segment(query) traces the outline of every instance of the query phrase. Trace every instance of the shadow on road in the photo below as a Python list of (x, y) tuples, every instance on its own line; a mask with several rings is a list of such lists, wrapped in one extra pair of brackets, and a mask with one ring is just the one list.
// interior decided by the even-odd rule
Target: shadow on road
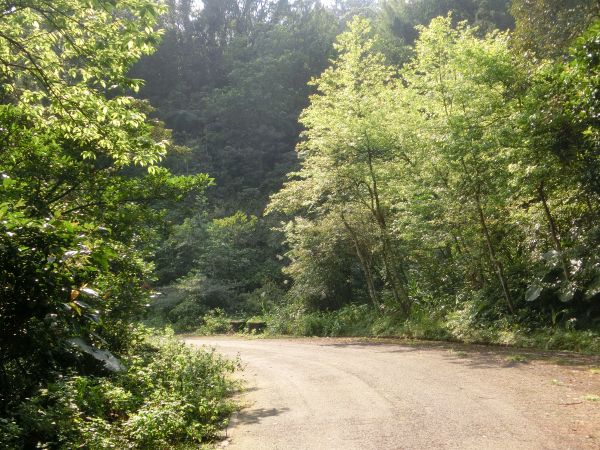
[(409, 340), (383, 339), (376, 341), (353, 338), (345, 338), (348, 340), (319, 343), (324, 347), (363, 349), (374, 350), (383, 353), (408, 353), (433, 351), (438, 352), (447, 352), (443, 355), (450, 361), (469, 366), (483, 368), (508, 368), (521, 366), (533, 361), (538, 361), (552, 364), (568, 366), (575, 368), (584, 368), (600, 365), (600, 356), (590, 355), (583, 355), (569, 352), (549, 351), (511, 347), (443, 342), (413, 341)]
[(289, 411), (289, 408), (256, 408), (252, 409), (245, 409), (239, 412), (232, 422), (232, 425), (243, 424), (255, 424), (260, 423), (262, 419), (279, 415)]

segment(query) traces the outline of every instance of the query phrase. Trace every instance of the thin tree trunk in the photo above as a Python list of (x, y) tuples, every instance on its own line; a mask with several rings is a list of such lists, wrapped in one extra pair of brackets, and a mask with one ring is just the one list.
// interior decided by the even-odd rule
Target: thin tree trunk
[(497, 259), (494, 247), (493, 246), (481, 204), (479, 188), (478, 187), (476, 195), (476, 201), (480, 223), (487, 246), (490, 259), (497, 273), (505, 299), (510, 311), (514, 314), (514, 309), (509, 291), (508, 284), (504, 272), (502, 263)]
[(546, 195), (544, 187), (544, 181), (542, 180), (538, 187), (539, 198), (542, 203), (543, 207), (549, 226), (550, 231), (555, 248), (559, 255), (565, 278), (566, 282), (570, 280), (569, 268), (566, 260), (564, 256), (559, 234), (558, 228), (554, 219), (552, 215), (548, 204)]
[(404, 280), (403, 281), (402, 276), (396, 269), (394, 255), (386, 228), (382, 230), (382, 236), (384, 247), (383, 253), (386, 273), (386, 275), (389, 279), (393, 294), (396, 302), (400, 305), (402, 311), (406, 316), (410, 311), (410, 301)]
[(396, 269), (394, 255), (388, 231), (384, 212), (380, 202), (377, 180), (375, 174), (372, 158), (372, 148), (367, 144), (367, 160), (372, 186), (369, 193), (372, 197), (372, 212), (380, 230), (382, 242), (384, 267), (386, 272), (386, 277), (391, 287), (395, 302), (401, 307), (403, 313), (407, 316), (410, 311), (410, 301), (404, 280), (398, 273)]
[(347, 221), (343, 212), (341, 214), (342, 222), (349, 233), (355, 246), (355, 249), (364, 273), (366, 281), (368, 294), (374, 306), (377, 308), (379, 307), (372, 271), (372, 264), (371, 259), (365, 253), (361, 246), (356, 232)]

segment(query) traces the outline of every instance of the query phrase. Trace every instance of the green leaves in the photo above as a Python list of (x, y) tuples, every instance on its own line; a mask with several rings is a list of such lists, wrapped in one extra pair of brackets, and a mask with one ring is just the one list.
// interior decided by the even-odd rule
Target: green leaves
[[(88, 364), (95, 359), (110, 369), (121, 370), (112, 353), (124, 352), (132, 343), (132, 322), (142, 311), (150, 292), (145, 287), (152, 277), (151, 255), (169, 229), (166, 210), (185, 197), (200, 197), (212, 181), (205, 173), (189, 177), (172, 175), (168, 170), (156, 167), (170, 146), (170, 133), (160, 122), (147, 120), (146, 113), (152, 110), (147, 104), (124, 94), (141, 83), (126, 76), (129, 65), (152, 49), (158, 4), (141, 0), (94, 1), (64, 0), (49, 2), (24, 0), (18, 8), (6, 8), (0, 26), (0, 76), (4, 89), (0, 111), (0, 320), (0, 402), (3, 414), (27, 396), (40, 384), (51, 381), (67, 371), (95, 373), (99, 364)], [(140, 170), (137, 166), (148, 166), (150, 170)]]
[(228, 397), (237, 386), (228, 376), (238, 367), (235, 362), (222, 359), (212, 351), (192, 349), (168, 335), (150, 336), (149, 331), (137, 329), (137, 338), (130, 352), (119, 359), (105, 351), (100, 350), (79, 339), (70, 340), (69, 347), (73, 353), (83, 353), (86, 358), (103, 367), (103, 376), (68, 373), (52, 383), (37, 388), (20, 404), (14, 414), (0, 420), (0, 442), (13, 448), (33, 448), (37, 446), (57, 446), (67, 448), (166, 448), (176, 446), (197, 447), (216, 437), (228, 419), (235, 406)]
[(527, 290), (525, 294), (525, 300), (528, 302), (532, 302), (538, 299), (543, 291), (543, 287), (535, 284), (530, 286)]
[[(27, 110), (33, 126), (41, 130), (50, 127), (61, 132), (63, 136), (95, 147), (97, 152), (103, 152), (124, 164), (131, 162), (142, 165), (153, 165), (165, 155), (165, 144), (135, 137), (135, 130), (148, 130), (145, 115), (136, 110), (134, 100), (122, 94), (128, 90), (137, 91), (141, 81), (127, 78), (127, 70), (140, 57), (151, 52), (159, 33), (153, 30), (162, 7), (151, 0), (131, 0), (90, 2), (79, 0), (57, 0), (49, 4), (26, 0), (5, 15), (0, 23), (0, 74), (14, 101)], [(84, 152), (85, 157), (96, 157), (97, 153)], [(108, 93), (114, 98), (108, 99), (104, 96)]]
[[(336, 296), (331, 291), (333, 275), (319, 265), (336, 242), (347, 252), (354, 250), (364, 273), (371, 273), (374, 286), (389, 286), (395, 275), (390, 268), (403, 267), (397, 278), (407, 280), (413, 297), (430, 303), (431, 311), (452, 310), (465, 302), (474, 301), (480, 314), (496, 320), (510, 311), (511, 318), (526, 317), (555, 325), (552, 310), (564, 310), (563, 321), (576, 316), (581, 324), (597, 324), (597, 270), (599, 170), (595, 91), (598, 61), (598, 24), (594, 24), (575, 44), (569, 61), (558, 59), (537, 64), (513, 49), (511, 34), (494, 31), (483, 37), (476, 29), (447, 17), (434, 18), (428, 26), (420, 26), (412, 60), (401, 68), (390, 67), (379, 52), (378, 38), (365, 21), (354, 19), (335, 44), (339, 54), (322, 76), (311, 83), (318, 89), (300, 118), (307, 129), (298, 148), (302, 166), (273, 198), (269, 210), (287, 214), (287, 223), (282, 227), (289, 241), (292, 263), (288, 269), (300, 287), (298, 297), (311, 299), (323, 292), (323, 303)], [(349, 278), (343, 270), (328, 262), (328, 267), (340, 277)], [(335, 225), (336, 218), (346, 224), (345, 228)], [(364, 301), (364, 292), (352, 294)]]

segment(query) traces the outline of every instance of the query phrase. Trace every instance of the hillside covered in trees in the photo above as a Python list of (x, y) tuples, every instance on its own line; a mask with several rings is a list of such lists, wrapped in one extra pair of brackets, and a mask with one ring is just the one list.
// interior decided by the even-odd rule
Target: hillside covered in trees
[(600, 8), (596, 0), (0, 0), (0, 446), (11, 448), (159, 448), (200, 444), (213, 438), (234, 408), (226, 398), (235, 388), (225, 375), (235, 366), (210, 353), (193, 351), (146, 326), (184, 331), (225, 331), (230, 318), (263, 320), (271, 333), (306, 335), (393, 335), (600, 351)]
[(370, 333), (400, 328), (409, 319), (423, 334), (466, 336), (476, 330), (594, 329), (598, 327), (600, 283), (597, 255), (598, 235), (598, 97), (598, 7), (595, 2), (513, 1), (405, 1), (320, 3), (315, 1), (173, 2), (163, 24), (166, 31), (157, 53), (143, 59), (132, 71), (146, 82), (139, 95), (148, 98), (184, 150), (165, 160), (174, 173), (208, 172), (216, 183), (208, 189), (206, 204), (179, 223), (157, 254), (159, 296), (151, 314), (156, 322), (172, 323), (181, 330), (201, 327), (204, 315), (218, 307), (231, 316), (262, 316), (276, 331), (306, 334)]

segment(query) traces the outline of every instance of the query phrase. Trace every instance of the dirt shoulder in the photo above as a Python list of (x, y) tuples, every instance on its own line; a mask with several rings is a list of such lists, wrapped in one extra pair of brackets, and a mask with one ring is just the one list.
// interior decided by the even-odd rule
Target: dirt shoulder
[(565, 449), (600, 449), (600, 357), (561, 352), (546, 352), (518, 349), (443, 343), (344, 338), (267, 339), (245, 339), (234, 337), (185, 337), (187, 343), (213, 347), (227, 356), (239, 355), (246, 368), (243, 374), (247, 388), (243, 401), (248, 406), (236, 416), (222, 445), (229, 448), (250, 449)]

